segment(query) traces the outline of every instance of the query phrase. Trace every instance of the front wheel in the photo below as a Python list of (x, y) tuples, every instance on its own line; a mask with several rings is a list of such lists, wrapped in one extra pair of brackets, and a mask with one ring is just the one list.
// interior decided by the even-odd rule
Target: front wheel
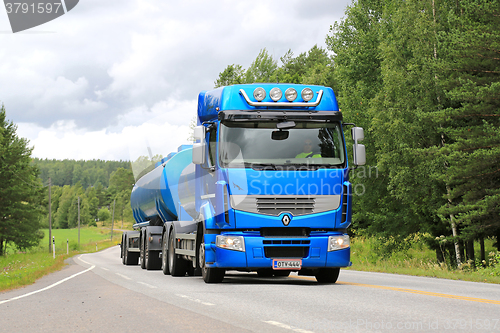
[(202, 239), (200, 243), (199, 254), (199, 266), (201, 267), (201, 271), (203, 278), (206, 283), (220, 283), (224, 279), (225, 271), (224, 269), (216, 268), (210, 268), (206, 266), (205, 257), (205, 250), (204, 235), (202, 235)]
[(335, 283), (337, 280), (340, 272), (340, 268), (321, 268), (315, 275), (317, 282), (322, 283)]

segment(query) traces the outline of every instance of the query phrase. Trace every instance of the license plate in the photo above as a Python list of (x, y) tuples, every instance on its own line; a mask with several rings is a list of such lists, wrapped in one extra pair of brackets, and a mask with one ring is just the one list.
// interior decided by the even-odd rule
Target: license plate
[(272, 266), (273, 270), (289, 270), (291, 269), (296, 270), (300, 270), (302, 261), (301, 259), (273, 259)]

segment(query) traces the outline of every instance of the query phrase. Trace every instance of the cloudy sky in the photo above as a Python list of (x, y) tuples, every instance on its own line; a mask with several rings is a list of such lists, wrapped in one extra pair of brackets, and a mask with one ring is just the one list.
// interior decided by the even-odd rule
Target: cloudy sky
[(18, 125), (18, 134), (28, 139), (34, 148), (33, 155), (40, 158), (77, 159), (133, 160), (140, 155), (147, 155), (147, 146), (151, 147), (153, 154), (166, 155), (188, 140), (190, 120), (195, 117), (197, 96), (200, 91), (212, 89), (219, 73), (229, 64), (240, 64), (246, 69), (264, 47), (277, 60), (290, 49), (297, 55), (308, 50), (316, 44), (325, 48), (325, 39), (331, 25), (342, 18), (350, 0), (239, 0), (183, 1), (159, 0), (81, 0), (74, 9), (53, 21), (13, 35), (6, 10), (0, 7), (0, 101), (6, 108), (7, 118)]

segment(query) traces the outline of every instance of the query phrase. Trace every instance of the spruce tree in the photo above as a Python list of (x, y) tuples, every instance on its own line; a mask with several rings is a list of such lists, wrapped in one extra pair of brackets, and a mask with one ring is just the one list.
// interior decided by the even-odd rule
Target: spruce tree
[(452, 215), (461, 229), (462, 238), (467, 242), (487, 236), (496, 236), (499, 248), (498, 239), (500, 227), (500, 29), (500, 0), (462, 0), (453, 7), (449, 15), (449, 30), (440, 33), (438, 37), (441, 47), (439, 67), (440, 73), (438, 82), (443, 87), (450, 105), (435, 115), (434, 120), (442, 126), (443, 145), (439, 151), (440, 157), (446, 162), (447, 170), (442, 179), (450, 186), (447, 195), (448, 203), (439, 209), (442, 215)]
[(31, 162), (32, 148), (28, 147), (29, 141), (16, 135), (17, 127), (13, 122), (7, 120), (4, 105), (0, 109), (0, 255), (4, 255), (7, 244), (9, 243), (22, 250), (38, 245), (43, 235), (40, 231), (40, 221), (43, 210), (41, 205), (44, 190), (38, 176), (38, 170)]

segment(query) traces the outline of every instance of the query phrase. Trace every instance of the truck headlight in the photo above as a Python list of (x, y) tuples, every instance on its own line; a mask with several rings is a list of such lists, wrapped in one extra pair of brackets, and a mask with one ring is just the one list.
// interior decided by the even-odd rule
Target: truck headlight
[(311, 101), (314, 96), (314, 92), (309, 88), (304, 88), (301, 93), (301, 95), (302, 99), (306, 102)]
[(259, 102), (263, 101), (264, 100), (266, 96), (266, 92), (265, 91), (262, 87), (259, 87), (255, 89), (253, 93), (254, 98)]
[(244, 236), (235, 236), (217, 235), (216, 238), (216, 246), (220, 248), (245, 252)]
[(275, 87), (276, 88), (272, 88), (270, 92), (270, 96), (273, 101), (276, 102), (282, 98), (282, 92), (279, 88)]
[(289, 102), (293, 102), (297, 97), (297, 91), (293, 88), (288, 88), (285, 92), (285, 97)]
[(328, 243), (328, 251), (334, 251), (342, 249), (349, 248), (350, 246), (350, 241), (349, 236), (347, 234), (343, 235), (329, 236)]

